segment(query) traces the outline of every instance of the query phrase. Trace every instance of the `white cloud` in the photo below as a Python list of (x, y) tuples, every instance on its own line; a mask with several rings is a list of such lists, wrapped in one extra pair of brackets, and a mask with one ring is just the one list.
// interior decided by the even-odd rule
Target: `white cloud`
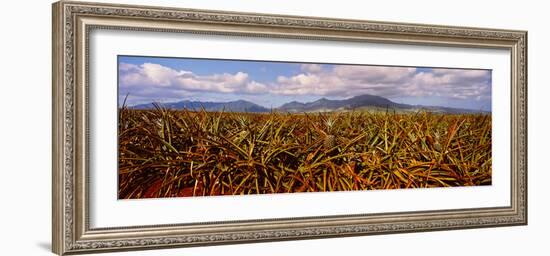
[(122, 63), (119, 65), (120, 75), (120, 85), (124, 88), (134, 87), (134, 89), (149, 90), (153, 88), (164, 88), (169, 91), (198, 91), (213, 92), (236, 93), (258, 93), (265, 92), (266, 86), (250, 79), (248, 74), (243, 72), (238, 72), (234, 74), (227, 73), (208, 75), (198, 75), (190, 71), (181, 70), (177, 70), (157, 64), (147, 63), (138, 66), (132, 64)]
[(434, 69), (430, 72), (423, 72), (417, 73), (411, 81), (410, 85), (405, 87), (405, 92), (415, 96), (441, 96), (458, 99), (475, 99), (479, 100), (486, 99), (490, 99), (491, 95), (490, 71), (486, 70), (470, 70), (448, 69)]
[(490, 71), (484, 70), (440, 69), (419, 69), (407, 67), (364, 66), (354, 65), (337, 65), (333, 66), (313, 64), (306, 64), (300, 65), (301, 73), (290, 76), (278, 76), (273, 82), (263, 83), (256, 81), (248, 74), (244, 72), (199, 75), (191, 71), (179, 70), (153, 63), (146, 63), (139, 65), (119, 63), (120, 87), (136, 96), (153, 99), (160, 98), (173, 98), (182, 97), (202, 92), (257, 95), (268, 94), (296, 96), (315, 96), (348, 97), (364, 94), (371, 94), (390, 98), (401, 97), (416, 97), (431, 96), (458, 99), (490, 100), (491, 94)]
[(348, 66), (335, 66), (333, 70), (335, 75), (349, 80), (368, 83), (371, 84), (384, 84), (401, 82), (405, 82), (413, 76), (417, 68), (399, 67), (369, 66)]
[(291, 95), (310, 95), (347, 97), (367, 93), (387, 97), (435, 96), (459, 99), (490, 99), (491, 88), (489, 71), (482, 70), (434, 69), (429, 72), (422, 72), (415, 68), (405, 67), (365, 66), (340, 65), (324, 72), (311, 72), (311, 68), (302, 66), (301, 70), (306, 70), (307, 72), (288, 77), (279, 76), (276, 84), (271, 91), (276, 94)]
[(319, 64), (303, 64), (301, 65), (300, 66), (301, 70), (310, 73), (317, 73), (321, 71), (322, 71), (322, 66)]

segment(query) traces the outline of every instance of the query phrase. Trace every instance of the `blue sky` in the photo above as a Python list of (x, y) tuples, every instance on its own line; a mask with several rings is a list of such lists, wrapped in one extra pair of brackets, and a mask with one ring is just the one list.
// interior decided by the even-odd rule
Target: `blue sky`
[(396, 102), (419, 105), (432, 105), (473, 109), (491, 111), (491, 90), (492, 82), (490, 70), (432, 68), (331, 64), (295, 63), (260, 61), (221, 60), (205, 59), (118, 56), (119, 80), (119, 105), (128, 93), (127, 105), (155, 102), (172, 102), (185, 100), (206, 101), (230, 101), (244, 99), (266, 107), (277, 107), (290, 101), (309, 102), (320, 98), (343, 99), (363, 94), (370, 94), (385, 97)]

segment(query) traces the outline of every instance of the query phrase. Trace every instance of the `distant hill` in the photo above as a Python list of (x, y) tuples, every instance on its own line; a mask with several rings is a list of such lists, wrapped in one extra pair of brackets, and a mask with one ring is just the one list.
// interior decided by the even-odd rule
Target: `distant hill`
[[(341, 100), (331, 100), (324, 98), (311, 102), (304, 103), (295, 101), (290, 102), (274, 109), (269, 109), (249, 101), (241, 100), (226, 102), (218, 102), (184, 101), (169, 103), (159, 103), (160, 106), (171, 109), (182, 109), (214, 111), (239, 112), (247, 112), (258, 113), (276, 111), (293, 113), (316, 112), (325, 112), (359, 110), (393, 111), (402, 112), (414, 112), (423, 110), (431, 112), (444, 113), (478, 113), (483, 111), (435, 106), (427, 106), (403, 104), (394, 102), (386, 98), (378, 96), (365, 94)], [(150, 109), (154, 108), (154, 103), (148, 103), (134, 106), (130, 108), (137, 109)]]
[(393, 102), (383, 97), (365, 94), (365, 95), (356, 96), (348, 99), (340, 100), (329, 100), (325, 98), (322, 98), (316, 101), (307, 103), (291, 102), (283, 105), (276, 110), (288, 112), (316, 112), (349, 110), (363, 108), (374, 108), (372, 107), (393, 109), (400, 108), (413, 108), (413, 106)]
[[(242, 100), (233, 101), (229, 102), (212, 102), (190, 101), (186, 100), (186, 101), (175, 102), (171, 103), (156, 103), (164, 108), (173, 109), (180, 109), (199, 110), (203, 109), (207, 111), (216, 111), (239, 112), (269, 112), (270, 110), (261, 106), (248, 101)], [(134, 106), (130, 108), (137, 109), (154, 109), (154, 103), (148, 103)]]

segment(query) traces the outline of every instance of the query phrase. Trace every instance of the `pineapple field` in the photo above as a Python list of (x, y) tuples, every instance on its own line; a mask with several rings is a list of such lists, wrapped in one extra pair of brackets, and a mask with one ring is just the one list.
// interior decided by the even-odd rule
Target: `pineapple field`
[(182, 110), (172, 110), (158, 106), (154, 109), (140, 110), (123, 107), (119, 109), (118, 140), (119, 145), (118, 168), (119, 185), (118, 198), (123, 199), (284, 193), (401, 189), (490, 185), (492, 180), (491, 115), (484, 113), (458, 114), (442, 114), (426, 112), (396, 113), (389, 111), (356, 111), (317, 113), (286, 113), (282, 112), (260, 113), (218, 112)]

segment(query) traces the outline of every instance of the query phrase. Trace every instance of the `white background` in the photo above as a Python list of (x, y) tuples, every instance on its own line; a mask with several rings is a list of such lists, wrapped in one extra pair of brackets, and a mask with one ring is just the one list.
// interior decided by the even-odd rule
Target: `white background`
[[(547, 113), (550, 108), (546, 59), (550, 56), (550, 36), (545, 25), (550, 22), (544, 1), (472, 1), (468, 0), (448, 2), (440, 1), (349, 1), (345, 0), (331, 1), (268, 0), (258, 1), (185, 1), (179, 0), (177, 5), (194, 8), (352, 18), (390, 21), (490, 27), (529, 30), (529, 226), (360, 237), (236, 245), (122, 253), (113, 255), (336, 255), (355, 253), (377, 255), (442, 255), (547, 255), (547, 249), (550, 209), (547, 197), (550, 193), (548, 183), (550, 176), (546, 162), (549, 142)], [(51, 181), (51, 84), (50, 45), (51, 28), (50, 1), (11, 1), (4, 4), (0, 22), (2, 34), (0, 62), (2, 92), (0, 96), (0, 145), (1, 175), (0, 190), (2, 210), (0, 214), (1, 255), (50, 255)], [(175, 1), (154, 1), (158, 5), (176, 5)], [(149, 1), (119, 1), (117, 2), (149, 4)]]

